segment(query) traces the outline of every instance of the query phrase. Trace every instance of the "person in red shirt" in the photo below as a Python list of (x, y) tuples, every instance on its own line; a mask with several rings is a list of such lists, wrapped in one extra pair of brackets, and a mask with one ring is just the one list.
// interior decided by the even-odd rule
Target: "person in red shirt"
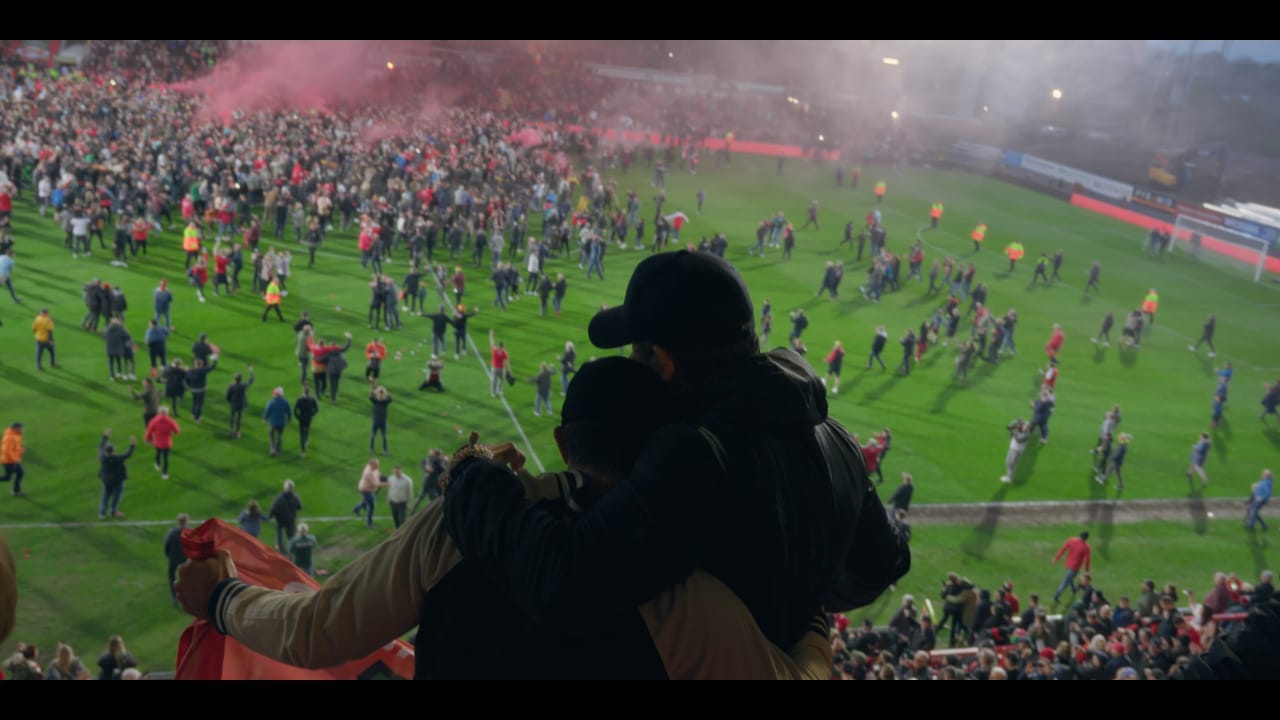
[(502, 341), (495, 342), (494, 331), (490, 328), (489, 335), (489, 343), (491, 354), (491, 397), (497, 397), (501, 395), (503, 390), (503, 383), (509, 373), (509, 356)]
[(229, 296), (232, 292), (227, 273), (230, 260), (229, 257), (229, 251), (225, 249), (215, 248), (214, 263), (215, 261), (215, 276), (214, 287), (215, 295), (220, 295), (219, 288), (221, 286), (226, 288)]
[(1042, 389), (1047, 388), (1052, 392), (1056, 390), (1056, 385), (1059, 375), (1059, 371), (1055, 364), (1051, 364), (1047, 369), (1039, 372), (1043, 376)]
[(207, 301), (202, 291), (208, 281), (208, 259), (207, 255), (201, 255), (189, 272), (194, 285), (196, 286), (198, 298), (201, 303)]
[(1070, 587), (1073, 595), (1077, 592), (1078, 588), (1074, 581), (1076, 577), (1082, 569), (1087, 572), (1091, 572), (1091, 549), (1087, 542), (1089, 535), (1088, 531), (1082, 531), (1079, 536), (1067, 539), (1053, 558), (1054, 565), (1066, 553), (1065, 567), (1068, 571), (1054, 595), (1054, 603), (1058, 602), (1061, 595), (1066, 588)]
[(168, 406), (160, 406), (158, 410), (158, 414), (148, 423), (145, 431), (144, 440), (156, 448), (156, 468), (162, 472), (162, 479), (169, 480), (169, 457), (172, 446), (172, 437), (180, 433), (180, 427), (177, 422), (170, 417), (170, 412)]
[(465, 284), (466, 280), (464, 272), (461, 266), (455, 266), (455, 272), (452, 278), (452, 283), (454, 288), (455, 298), (455, 306), (460, 305), (465, 289)]
[(1053, 324), (1053, 330), (1051, 338), (1045, 348), (1047, 354), (1052, 365), (1057, 365), (1057, 357), (1064, 340), (1064, 334), (1059, 324)]
[(380, 338), (375, 337), (374, 340), (367, 344), (365, 350), (365, 354), (367, 361), (365, 373), (366, 380), (372, 381), (379, 378), (381, 365), (387, 354), (386, 346), (381, 342)]
[(13, 203), (13, 186), (7, 184), (0, 187), (0, 225), (4, 224), (12, 215)]
[(136, 257), (139, 252), (143, 255), (147, 255), (147, 245), (150, 225), (145, 218), (140, 216), (132, 225), (131, 229), (134, 248), (133, 256)]
[[(881, 450), (881, 446), (874, 437), (871, 442), (861, 448), (866, 466), (868, 477), (878, 473)], [(883, 475), (879, 474), (878, 484), (883, 483)]]

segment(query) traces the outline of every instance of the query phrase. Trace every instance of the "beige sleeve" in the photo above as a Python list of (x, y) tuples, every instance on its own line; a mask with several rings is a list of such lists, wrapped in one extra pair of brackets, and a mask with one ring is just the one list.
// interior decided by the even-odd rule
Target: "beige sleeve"
[(4, 641), (15, 627), (18, 596), (18, 590), (15, 561), (10, 551), (4, 535), (0, 534), (0, 642)]
[(443, 526), (443, 502), (438, 499), (410, 518), (397, 533), (341, 570), (317, 591), (297, 593), (248, 586), (228, 601), (223, 620), (228, 634), (255, 652), (303, 668), (331, 667), (362, 658), (417, 626), (423, 598), (462, 558)]
[(767, 640), (744, 604), (727, 586), (704, 570), (696, 570), (688, 579), (638, 608), (670, 678), (682, 680), (716, 680), (829, 679), (831, 671), (832, 652), (828, 639), (814, 631), (809, 632), (787, 653)]

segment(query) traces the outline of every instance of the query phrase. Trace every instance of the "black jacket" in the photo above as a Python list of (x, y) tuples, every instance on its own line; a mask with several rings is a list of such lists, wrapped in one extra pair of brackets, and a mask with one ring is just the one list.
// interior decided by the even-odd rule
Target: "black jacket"
[(163, 377), (166, 398), (180, 397), (185, 394), (186, 386), (186, 370), (173, 366), (169, 366), (164, 370)]
[(281, 492), (273, 501), (268, 512), (268, 517), (278, 523), (288, 525), (294, 522), (302, 508), (302, 503), (296, 494), (291, 492)]
[[(415, 640), (415, 679), (651, 679), (667, 679), (666, 671), (644, 623), (634, 606), (585, 634), (560, 633), (536, 626), (521, 609), (517, 601), (483, 571), (483, 567), (467, 558), (458, 564), (426, 594), (421, 607), (419, 631)], [(536, 506), (555, 519), (567, 519), (571, 516), (562, 501), (543, 501)], [(591, 500), (575, 493), (575, 500), (586, 508)]]
[(583, 516), (571, 522), (557, 519), (524, 501), (521, 484), (507, 468), (473, 457), (458, 464), (446, 496), (445, 523), (464, 557), (504, 583), (536, 622), (552, 629), (594, 628), (634, 608), (700, 566), (727, 584), (747, 605), (767, 638), (786, 648), (799, 640), (819, 606), (836, 613), (869, 604), (909, 569), (910, 557), (905, 541), (894, 531), (868, 478), (859, 448), (844, 428), (828, 417), (825, 389), (806, 363), (791, 350), (781, 349), (723, 366), (688, 398), (684, 421), (655, 433), (628, 478)]
[(246, 382), (234, 382), (227, 387), (226, 398), (229, 403), (232, 410), (244, 410), (247, 406), (247, 389), (253, 385), (255, 379), (252, 372)]
[(888, 505), (895, 509), (908, 510), (914, 490), (914, 484), (908, 484), (904, 483), (899, 486), (889, 498)]
[(439, 337), (443, 337), (450, 322), (449, 316), (444, 312), (440, 312), (423, 315), (432, 321), (432, 330), (433, 336)]
[(133, 443), (125, 453), (108, 455), (105, 450), (109, 440), (108, 436), (103, 435), (100, 442), (98, 456), (100, 464), (99, 477), (105, 488), (111, 489), (123, 483), (127, 478), (126, 462), (131, 456), (136, 448)]
[(303, 425), (309, 424), (315, 416), (319, 413), (320, 409), (319, 404), (315, 398), (310, 396), (304, 396), (298, 398), (294, 406), (294, 417)]

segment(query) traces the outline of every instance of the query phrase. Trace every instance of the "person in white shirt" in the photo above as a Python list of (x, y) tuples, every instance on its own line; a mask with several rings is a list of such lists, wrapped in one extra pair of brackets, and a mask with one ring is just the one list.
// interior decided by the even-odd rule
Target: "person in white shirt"
[(408, 504), (413, 499), (413, 483), (411, 478), (403, 473), (401, 466), (396, 465), (388, 479), (388, 500), (390, 504), (393, 521), (397, 530), (406, 520)]
[(78, 258), (81, 251), (86, 257), (90, 255), (90, 238), (88, 233), (91, 220), (83, 211), (77, 211), (70, 220), (71, 228), (74, 242), (72, 247), (73, 251), (73, 258)]
[(45, 217), (51, 196), (52, 188), (52, 184), (48, 176), (42, 175), (37, 185), (37, 195), (39, 202), (39, 213), (41, 217)]
[(540, 257), (535, 247), (530, 248), (528, 253), (527, 268), (529, 279), (525, 294), (528, 295), (536, 295), (537, 280), (539, 278), (541, 267)]

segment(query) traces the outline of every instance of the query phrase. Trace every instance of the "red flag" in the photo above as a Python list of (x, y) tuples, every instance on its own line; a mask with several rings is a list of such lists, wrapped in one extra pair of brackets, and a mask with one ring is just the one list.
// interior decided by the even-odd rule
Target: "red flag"
[[(183, 633), (179, 643), (175, 680), (302, 680), (411, 679), (414, 673), (413, 647), (402, 640), (394, 640), (365, 658), (332, 668), (307, 669), (290, 666), (250, 650), (233, 638), (219, 634), (206, 620), (195, 620)], [(183, 530), (182, 543), (187, 557), (198, 560), (214, 557), (220, 550), (229, 550), (241, 581), (265, 588), (295, 592), (313, 592), (321, 586), (313, 578), (257, 539), (215, 517), (194, 529)]]

